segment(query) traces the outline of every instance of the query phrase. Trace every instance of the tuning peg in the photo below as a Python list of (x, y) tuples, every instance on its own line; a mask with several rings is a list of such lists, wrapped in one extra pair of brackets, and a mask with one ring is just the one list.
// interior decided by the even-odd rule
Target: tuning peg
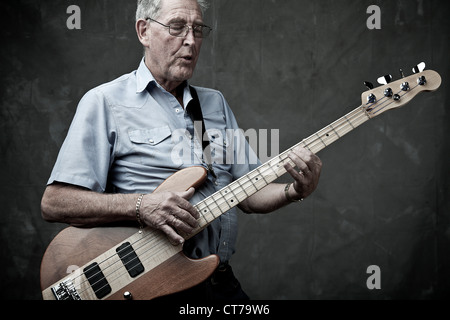
[(374, 85), (370, 82), (364, 82), (364, 85), (370, 90), (374, 89)]
[(420, 86), (424, 86), (427, 82), (426, 77), (424, 76), (420, 76), (417, 81)]
[(392, 80), (393, 79), (392, 75), (388, 75), (381, 77), (377, 80), (379, 84), (384, 85), (385, 85), (389, 84)]
[(415, 74), (423, 72), (425, 70), (426, 64), (423, 62), (419, 64), (412, 69), (413, 73)]

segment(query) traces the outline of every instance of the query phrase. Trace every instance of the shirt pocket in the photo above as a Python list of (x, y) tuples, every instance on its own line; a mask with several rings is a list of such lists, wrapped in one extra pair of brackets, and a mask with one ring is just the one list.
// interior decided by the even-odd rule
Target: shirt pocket
[(210, 146), (211, 156), (213, 164), (220, 165), (229, 164), (230, 161), (227, 160), (227, 148), (227, 144), (225, 130), (214, 129), (210, 129), (208, 132), (208, 137), (210, 142)]
[(177, 168), (181, 167), (183, 163), (179, 158), (173, 156), (174, 144), (172, 140), (172, 132), (169, 126), (166, 126), (157, 128), (133, 130), (129, 131), (129, 137), (132, 143), (134, 152), (139, 157), (142, 164), (162, 168), (169, 168), (167, 167)]

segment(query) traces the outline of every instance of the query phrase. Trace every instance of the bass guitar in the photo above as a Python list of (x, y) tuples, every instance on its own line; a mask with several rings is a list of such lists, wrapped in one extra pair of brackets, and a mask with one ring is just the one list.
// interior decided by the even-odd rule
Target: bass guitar
[[(213, 255), (200, 260), (189, 259), (183, 254), (181, 245), (177, 246), (172, 245), (164, 234), (151, 228), (140, 230), (136, 227), (110, 227), (87, 229), (69, 227), (56, 236), (45, 252), (41, 265), (41, 284), (43, 299), (48, 300), (118, 300), (125, 299), (148, 300), (182, 291), (192, 287), (208, 278), (218, 266), (219, 260), (217, 256)], [(423, 63), (413, 68), (414, 74), (392, 83), (392, 76), (386, 76), (379, 79), (381, 86), (376, 89), (368, 82), (369, 91), (362, 93), (362, 104), (354, 110), (241, 178), (195, 205), (200, 215), (199, 226), (190, 237), (200, 232), (216, 219), (286, 173), (284, 164), (293, 162), (287, 157), (291, 150), (299, 146), (306, 148), (315, 154), (371, 119), (380, 115), (389, 110), (401, 107), (408, 103), (419, 93), (436, 91), (441, 85), (441, 77), (437, 72), (429, 70), (425, 71)], [(164, 182), (155, 192), (171, 191), (180, 192), (200, 186), (206, 179), (206, 170), (202, 167), (192, 167), (178, 172)]]

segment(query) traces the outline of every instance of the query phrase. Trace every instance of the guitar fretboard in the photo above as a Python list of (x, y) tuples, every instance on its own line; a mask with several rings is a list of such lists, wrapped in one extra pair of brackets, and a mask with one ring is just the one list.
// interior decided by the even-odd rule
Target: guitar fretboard
[(288, 156), (296, 147), (303, 147), (316, 154), (326, 147), (369, 120), (371, 119), (364, 106), (360, 106), (348, 114), (287, 150), (219, 191), (200, 202), (195, 206), (201, 216), (200, 221), (200, 227), (189, 237), (192, 237), (204, 229), (216, 219), (277, 179), (286, 173), (285, 164), (295, 165)]

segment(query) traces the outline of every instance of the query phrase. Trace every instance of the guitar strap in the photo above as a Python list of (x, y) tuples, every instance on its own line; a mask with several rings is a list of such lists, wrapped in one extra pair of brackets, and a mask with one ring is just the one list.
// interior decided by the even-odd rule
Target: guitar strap
[[(217, 178), (212, 165), (212, 158), (211, 154), (210, 141), (207, 135), (206, 128), (201, 107), (197, 92), (192, 86), (189, 86), (192, 98), (193, 98), (189, 103), (186, 109), (194, 124), (194, 132), (197, 137), (198, 141), (201, 141), (202, 145), (204, 160), (206, 163), (209, 171), (216, 180)], [(201, 122), (201, 131), (198, 127)]]

